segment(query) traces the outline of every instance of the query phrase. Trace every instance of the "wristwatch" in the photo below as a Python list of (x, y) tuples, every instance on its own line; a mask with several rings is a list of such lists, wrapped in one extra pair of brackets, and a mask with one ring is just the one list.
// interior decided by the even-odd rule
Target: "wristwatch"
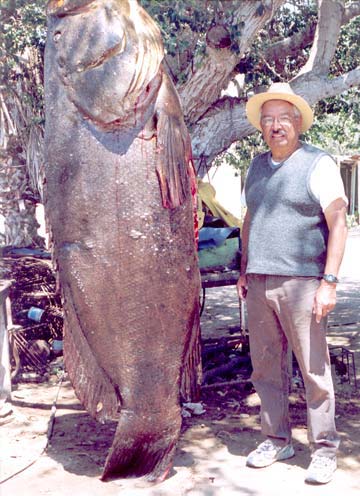
[(335, 284), (339, 282), (338, 278), (335, 276), (331, 274), (324, 274), (322, 278), (323, 279), (327, 282), (330, 283), (335, 283)]

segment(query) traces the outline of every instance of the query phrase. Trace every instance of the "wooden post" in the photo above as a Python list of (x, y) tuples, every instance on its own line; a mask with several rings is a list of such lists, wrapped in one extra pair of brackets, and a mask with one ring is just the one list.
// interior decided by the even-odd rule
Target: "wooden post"
[(11, 382), (10, 367), (9, 350), (8, 327), (11, 323), (11, 312), (9, 294), (11, 283), (10, 281), (0, 281), (0, 405), (8, 399), (10, 398), (11, 392)]
[(356, 166), (357, 170), (357, 208), (358, 222), (360, 222), (360, 160), (357, 160)]
[(356, 168), (356, 163), (354, 162), (351, 167), (351, 186), (350, 205), (350, 215), (354, 215), (355, 211), (355, 206), (356, 186), (356, 172), (357, 166)]

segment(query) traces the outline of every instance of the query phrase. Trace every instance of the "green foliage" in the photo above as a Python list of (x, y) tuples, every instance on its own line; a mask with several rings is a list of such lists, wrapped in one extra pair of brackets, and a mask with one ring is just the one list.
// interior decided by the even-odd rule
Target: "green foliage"
[[(189, 70), (195, 62), (199, 64), (206, 51), (206, 34), (211, 27), (217, 24), (223, 24), (228, 30), (231, 41), (231, 50), (237, 52), (243, 24), (234, 20), (234, 9), (238, 7), (239, 2), (232, 0), (225, 1), (215, 0), (139, 0), (142, 5), (160, 26), (173, 77), (177, 83), (183, 82)], [(0, 38), (0, 81), (9, 88), (14, 87), (19, 79), (24, 77), (31, 80), (23, 54), (31, 47), (36, 47), (40, 55), (39, 66), (40, 81), (35, 84), (29, 84), (29, 89), (23, 98), (35, 109), (40, 121), (43, 96), (43, 88), (41, 83), (42, 65), (42, 57), (46, 38), (45, 0), (2, 0), (0, 9), (2, 30)], [(315, 24), (317, 17), (317, 3), (313, 0), (305, 0), (301, 2), (291, 0), (282, 7), (254, 42), (247, 56), (240, 61), (236, 69), (245, 75), (244, 95), (255, 86), (268, 85), (270, 81), (282, 80), (287, 81), (296, 75), (299, 69), (306, 61), (310, 44), (302, 48), (298, 54), (286, 56), (282, 59), (268, 60), (264, 55), (268, 47), (285, 38), (304, 31), (311, 24)], [(316, 108), (316, 122), (306, 138), (320, 145), (325, 143), (334, 154), (341, 150), (356, 150), (359, 146), (360, 97), (358, 87), (338, 96), (319, 103)], [(336, 76), (360, 66), (360, 18), (355, 18), (342, 29), (335, 58), (331, 67), (331, 76)], [(259, 132), (236, 145), (226, 159), (241, 171), (251, 159), (254, 149), (258, 152), (263, 147)], [(262, 15), (264, 6), (259, 4), (258, 15)]]
[[(188, 47), (188, 42), (185, 40), (179, 40), (176, 34), (179, 30), (183, 30), (185, 25), (192, 24), (199, 17), (197, 15), (193, 17), (189, 15), (191, 10), (184, 9), (184, 4), (179, 12), (177, 12), (178, 2), (162, 2), (147, 0), (142, 0), (142, 5), (155, 20), (161, 29), (163, 39), (167, 53), (171, 56), (176, 56), (179, 51), (185, 51)], [(197, 9), (195, 14), (198, 14)]]
[(46, 25), (45, 8), (46, 0), (37, 0), (30, 2), (23, 0), (8, 0), (1, 3), (2, 36), (0, 38), (0, 73), (1, 89), (8, 94), (17, 94), (24, 108), (32, 109), (32, 112), (24, 112), (27, 116), (27, 126), (34, 124), (44, 124), (43, 109), (44, 92), (43, 85), (43, 55), (46, 37)]
[(16, 76), (22, 63), (21, 56), (28, 47), (37, 47), (41, 54), (44, 50), (46, 35), (46, 31), (45, 8), (46, 0), (39, 0), (28, 2), (25, 0), (7, 0), (1, 2), (1, 9), (2, 35), (0, 38), (0, 52), (1, 62), (0, 75), (2, 81), (10, 81)]
[(166, 0), (162, 1), (158, 0), (140, 0), (141, 4), (157, 23), (161, 29), (164, 44), (167, 54), (172, 57), (178, 56), (189, 48), (191, 42), (195, 39), (195, 51), (193, 55), (205, 52), (205, 34), (216, 17), (218, 1), (203, 2), (199, 2), (195, 0)]
[(224, 2), (216, 0), (138, 0), (141, 4), (157, 23), (160, 27), (167, 56), (178, 61), (177, 67), (171, 64), (172, 74), (175, 81), (181, 83), (185, 78), (186, 70), (194, 65), (196, 59), (199, 65), (206, 52), (206, 34), (212, 26), (219, 24), (225, 26), (231, 41), (230, 49), (236, 53), (240, 50), (238, 43), (244, 23), (235, 21), (233, 12), (238, 2), (231, 0)]
[(317, 105), (315, 111), (316, 118), (314, 124), (307, 134), (312, 143), (322, 147), (331, 153), (337, 155), (342, 155), (355, 153), (359, 153), (360, 139), (360, 92), (359, 88), (354, 88), (336, 97), (320, 101)]
[(314, 2), (305, 2), (288, 2), (279, 9), (269, 24), (259, 34), (252, 47), (246, 59), (243, 60), (239, 66), (239, 71), (245, 74), (245, 78), (246, 90), (258, 86), (268, 86), (270, 82), (281, 81), (288, 81), (297, 74), (300, 68), (305, 62), (307, 58), (309, 47), (299, 51), (296, 56), (292, 53), (283, 58), (279, 56), (269, 60), (267, 56), (267, 49), (271, 47), (275, 44), (298, 33), (304, 32), (311, 24), (315, 24), (317, 20), (317, 8)]
[(359, 49), (360, 41), (360, 17), (356, 17), (342, 28), (337, 46), (336, 56), (331, 66), (330, 71), (332, 75), (336, 76), (354, 69), (360, 66), (360, 53)]

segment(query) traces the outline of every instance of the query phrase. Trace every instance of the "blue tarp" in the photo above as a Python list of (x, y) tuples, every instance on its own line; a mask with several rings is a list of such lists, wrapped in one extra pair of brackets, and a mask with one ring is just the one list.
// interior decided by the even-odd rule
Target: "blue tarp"
[(228, 227), (220, 228), (204, 227), (199, 230), (199, 238), (198, 249), (200, 250), (214, 247), (222, 245), (233, 233), (239, 231), (239, 227)]

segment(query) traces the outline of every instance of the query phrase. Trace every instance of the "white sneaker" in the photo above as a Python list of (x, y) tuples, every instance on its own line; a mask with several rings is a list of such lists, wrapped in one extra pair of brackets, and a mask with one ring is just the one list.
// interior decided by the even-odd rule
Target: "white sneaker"
[(263, 442), (253, 451), (249, 454), (246, 461), (246, 465), (250, 467), (258, 468), (262, 468), (268, 466), (277, 461), (287, 459), (293, 457), (295, 453), (292, 445), (290, 444), (283, 446), (276, 445), (272, 440), (268, 439)]
[(330, 482), (337, 467), (336, 457), (330, 458), (326, 456), (314, 455), (310, 464), (307, 471), (305, 482), (313, 484), (325, 484)]

